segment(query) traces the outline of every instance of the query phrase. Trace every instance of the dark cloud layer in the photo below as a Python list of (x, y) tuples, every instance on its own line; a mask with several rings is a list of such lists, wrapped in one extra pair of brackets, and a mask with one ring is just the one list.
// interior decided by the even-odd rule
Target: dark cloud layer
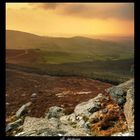
[(133, 20), (134, 16), (134, 4), (132, 3), (120, 3), (112, 4), (114, 3), (108, 4), (110, 3), (100, 4), (80, 4), (74, 3), (76, 4), (69, 3), (71, 4), (67, 3), (62, 4), (60, 3), (47, 3), (45, 4), (35, 4), (33, 5), (37, 7), (35, 8), (41, 8), (45, 10), (53, 10), (57, 11), (57, 14), (73, 16), (87, 18), (96, 18), (100, 19), (107, 18), (115, 18), (125, 20)]
[(52, 3), (48, 4), (41, 4), (40, 7), (44, 9), (56, 9), (58, 6), (58, 4), (55, 4)]
[(55, 3), (44, 3), (46, 4), (41, 3), (43, 4), (39, 3), (37, 4), (31, 4), (29, 5), (34, 7), (32, 8), (40, 8), (46, 10), (53, 10), (57, 8), (59, 4)]

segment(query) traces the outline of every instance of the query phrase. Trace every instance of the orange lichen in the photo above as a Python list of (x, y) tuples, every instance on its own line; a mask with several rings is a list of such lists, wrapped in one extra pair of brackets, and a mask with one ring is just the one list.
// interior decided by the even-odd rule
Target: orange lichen
[(114, 133), (116, 132), (120, 132), (121, 130), (121, 132), (127, 129), (127, 126), (124, 115), (122, 111), (118, 105), (112, 102), (109, 102), (103, 105), (107, 105), (104, 107), (108, 109), (108, 112), (105, 114), (101, 113), (100, 116), (100, 121), (96, 123), (94, 123), (91, 127), (91, 133), (95, 134), (93, 135), (104, 136), (109, 136)]
[(15, 120), (16, 120), (16, 119), (15, 115), (11, 116), (10, 116), (6, 118), (6, 124), (11, 122)]

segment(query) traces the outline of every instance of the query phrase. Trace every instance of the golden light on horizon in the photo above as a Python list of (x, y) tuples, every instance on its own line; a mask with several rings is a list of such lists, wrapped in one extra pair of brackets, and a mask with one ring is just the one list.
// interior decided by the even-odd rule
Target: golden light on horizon
[(52, 4), (40, 3), (30, 3), (32, 4), (26, 3), (6, 3), (6, 29), (17, 30), (28, 32), (40, 35), (51, 36), (74, 36), (81, 35), (79, 36), (88, 35), (104, 35), (133, 36), (134, 34), (134, 18), (133, 14), (134, 10), (134, 4), (132, 3), (118, 3), (120, 4), (112, 3), (103, 3), (99, 4), (93, 3), (87, 3), (83, 4), (77, 3), (78, 4), (70, 3), (65, 4), (57, 3)]

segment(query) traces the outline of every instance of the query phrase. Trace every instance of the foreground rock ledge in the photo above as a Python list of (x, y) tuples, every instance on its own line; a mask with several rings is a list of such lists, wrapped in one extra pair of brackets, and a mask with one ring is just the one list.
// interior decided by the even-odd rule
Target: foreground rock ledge
[[(111, 96), (112, 99), (120, 105), (123, 109), (126, 120), (127, 121), (128, 129), (130, 133), (134, 133), (134, 79), (132, 79), (128, 81), (117, 86), (114, 86), (108, 89), (107, 90), (107, 91)], [(120, 103), (119, 101), (121, 100), (122, 102)]]
[[(73, 113), (68, 115), (65, 114), (65, 109), (57, 106), (52, 106), (54, 107), (49, 108), (49, 111), (45, 113), (45, 117), (43, 118), (38, 118), (27, 116), (25, 118), (22, 126), (22, 131), (16, 133), (14, 136), (133, 136), (134, 134), (134, 81), (133, 79), (117, 86), (111, 87), (113, 88), (107, 90), (109, 94), (108, 95), (104, 95), (100, 92), (96, 97), (91, 99), (86, 102), (81, 103), (76, 106)], [(121, 98), (123, 97), (125, 101), (122, 105), (117, 102), (119, 101), (119, 97)], [(117, 100), (112, 99), (116, 96)]]

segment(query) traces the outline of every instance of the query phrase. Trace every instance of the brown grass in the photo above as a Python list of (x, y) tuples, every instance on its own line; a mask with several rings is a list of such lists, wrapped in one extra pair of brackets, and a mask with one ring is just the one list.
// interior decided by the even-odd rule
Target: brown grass
[(116, 132), (120, 132), (121, 130), (121, 132), (127, 129), (127, 125), (126, 124), (124, 115), (122, 111), (118, 105), (114, 103), (110, 100), (110, 102), (104, 104), (104, 105), (108, 110), (109, 111), (105, 114), (101, 114), (100, 118), (101, 120), (99, 122), (95, 123), (91, 126), (91, 130), (94, 135), (103, 136), (109, 136), (114, 133)]

